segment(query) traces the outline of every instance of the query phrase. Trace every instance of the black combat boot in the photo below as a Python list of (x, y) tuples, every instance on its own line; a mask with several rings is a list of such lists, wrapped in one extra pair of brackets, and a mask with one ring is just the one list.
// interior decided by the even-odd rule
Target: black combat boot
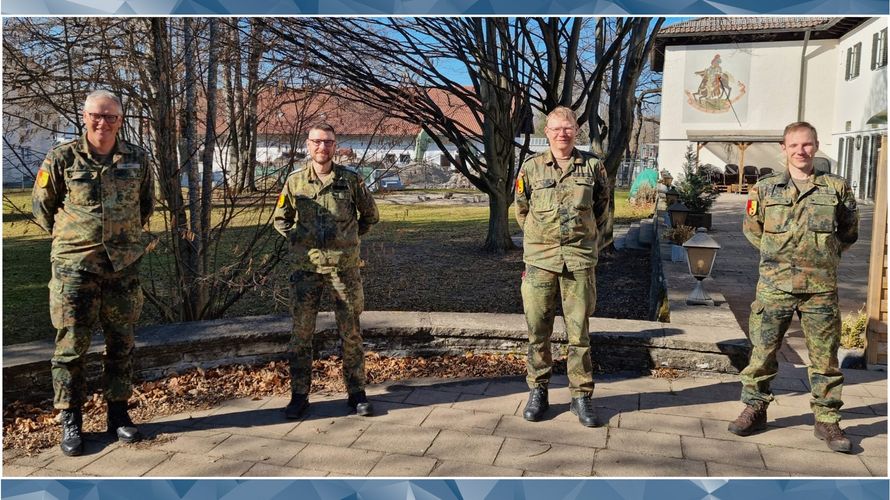
[(747, 436), (755, 432), (765, 430), (767, 417), (767, 403), (758, 401), (751, 405), (747, 405), (737, 419), (730, 423), (728, 427), (729, 432), (741, 436)]
[(837, 452), (850, 453), (851, 449), (851, 443), (837, 423), (829, 423), (816, 421), (814, 429), (814, 435), (818, 438), (826, 442), (830, 449)]
[(523, 417), (528, 421), (537, 421), (541, 419), (549, 408), (548, 395), (548, 391), (547, 387), (539, 386), (531, 389), (529, 393), (528, 400), (523, 413)]
[(364, 390), (358, 392), (349, 394), (348, 399), (348, 406), (354, 410), (358, 416), (369, 416), (373, 415), (373, 407), (367, 398)]
[(290, 401), (284, 410), (286, 419), (299, 419), (309, 406), (308, 395), (292, 392)]
[(600, 425), (598, 421), (595, 409), (593, 405), (591, 396), (586, 394), (581, 396), (572, 398), (571, 406), (570, 409), (573, 414), (577, 415), (582, 425), (589, 427), (597, 427)]
[(80, 408), (61, 410), (62, 437), (60, 447), (64, 455), (69, 456), (80, 456), (83, 452), (82, 425), (82, 412)]
[(130, 418), (127, 411), (127, 401), (109, 401), (107, 404), (108, 408), (107, 417), (107, 432), (114, 437), (125, 443), (134, 443), (141, 440), (142, 436)]

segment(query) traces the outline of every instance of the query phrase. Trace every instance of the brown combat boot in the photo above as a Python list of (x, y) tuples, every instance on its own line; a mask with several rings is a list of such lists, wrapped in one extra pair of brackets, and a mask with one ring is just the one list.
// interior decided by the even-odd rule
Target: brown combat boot
[(757, 402), (752, 405), (747, 405), (738, 418), (729, 424), (728, 429), (731, 433), (741, 436), (747, 436), (757, 431), (761, 431), (766, 429), (767, 410), (767, 404), (761, 402)]
[(834, 451), (844, 453), (850, 453), (851, 449), (851, 443), (837, 423), (829, 423), (816, 421), (814, 429), (814, 435), (818, 438), (826, 442), (829, 448)]

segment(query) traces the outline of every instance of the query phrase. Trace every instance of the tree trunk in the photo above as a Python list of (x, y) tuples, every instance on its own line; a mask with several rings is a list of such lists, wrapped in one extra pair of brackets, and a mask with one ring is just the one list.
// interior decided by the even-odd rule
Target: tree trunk
[(153, 54), (151, 77), (157, 92), (153, 103), (155, 120), (154, 130), (158, 168), (158, 180), (171, 217), (171, 245), (176, 270), (177, 286), (172, 287), (174, 296), (180, 294), (178, 301), (182, 320), (193, 320), (188, 295), (191, 285), (187, 268), (189, 244), (186, 238), (188, 224), (180, 184), (180, 174), (177, 153), (176, 125), (173, 95), (173, 85), (170, 78), (174, 73), (166, 18), (152, 18), (150, 22)]
[(202, 162), (201, 217), (201, 229), (200, 236), (202, 253), (201, 258), (201, 274), (206, 276), (209, 269), (211, 217), (212, 210), (213, 168), (213, 161), (216, 138), (217, 86), (217, 72), (219, 49), (219, 43), (217, 39), (217, 21), (214, 17), (208, 20), (209, 26), (209, 50), (206, 95), (207, 99), (206, 124)]

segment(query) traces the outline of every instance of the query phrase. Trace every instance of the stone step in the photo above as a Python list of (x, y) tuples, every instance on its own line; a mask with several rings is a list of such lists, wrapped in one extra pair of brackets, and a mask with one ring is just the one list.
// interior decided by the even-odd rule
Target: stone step
[(652, 219), (644, 219), (640, 221), (639, 240), (640, 244), (646, 247), (650, 247), (654, 240), (654, 236), (655, 228)]

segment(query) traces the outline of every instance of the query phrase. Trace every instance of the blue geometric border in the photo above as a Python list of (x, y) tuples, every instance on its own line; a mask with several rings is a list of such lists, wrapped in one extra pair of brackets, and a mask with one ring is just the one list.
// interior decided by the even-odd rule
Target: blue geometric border
[(13, 500), (110, 500), (114, 499), (143, 500), (274, 500), (280, 499), (323, 500), (345, 499), (380, 500), (414, 499), (421, 500), (529, 500), (543, 498), (549, 500), (606, 499), (627, 500), (751, 500), (887, 500), (890, 493), (887, 480), (876, 479), (852, 480), (730, 480), (719, 479), (677, 480), (652, 479), (648, 480), (516, 480), (468, 479), (462, 480), (150, 480), (83, 479), (79, 480), (21, 480), (2, 480), (2, 498)]
[(789, 15), (887, 15), (890, 11), (888, 0), (600, 0), (294, 0), (12, 0), (3, 0), (0, 14), (17, 16), (66, 15), (313, 15), (453, 15), (629, 15), (747, 15), (766, 14)]

